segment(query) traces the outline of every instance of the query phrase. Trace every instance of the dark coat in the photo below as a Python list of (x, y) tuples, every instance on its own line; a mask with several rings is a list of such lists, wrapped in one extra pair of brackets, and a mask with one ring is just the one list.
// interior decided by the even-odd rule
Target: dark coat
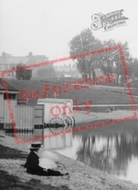
[(39, 175), (46, 176), (61, 176), (64, 174), (62, 174), (58, 171), (53, 170), (49, 169), (46, 171), (41, 167), (39, 165), (39, 158), (37, 154), (33, 151), (31, 151), (27, 158), (27, 160), (24, 166), (26, 169), (27, 167), (27, 173)]

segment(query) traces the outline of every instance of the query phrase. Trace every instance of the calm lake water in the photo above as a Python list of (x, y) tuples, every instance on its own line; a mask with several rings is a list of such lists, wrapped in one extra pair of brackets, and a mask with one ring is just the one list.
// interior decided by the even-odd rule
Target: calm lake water
[[(111, 127), (103, 127), (100, 129), (93, 129), (73, 134), (72, 143), (72, 147), (63, 149), (64, 150), (57, 151), (62, 154), (80, 161), (94, 168), (104, 171), (121, 179), (129, 180), (130, 181), (138, 184), (138, 129), (137, 120), (135, 120), (135, 127), (131, 126), (131, 122), (124, 122), (119, 125), (115, 125)], [(125, 127), (126, 123), (131, 127), (126, 126)]]

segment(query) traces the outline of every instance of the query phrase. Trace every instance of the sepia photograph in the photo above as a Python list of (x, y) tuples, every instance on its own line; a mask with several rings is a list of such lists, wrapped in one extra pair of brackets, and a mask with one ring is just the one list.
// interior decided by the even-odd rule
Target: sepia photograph
[(138, 25), (137, 20), (138, 16), (137, 9), (138, 4), (136, 0), (131, 1), (129, 0), (56, 0), (0, 0), (0, 177), (0, 189), (5, 190), (105, 190), (138, 190), (138, 70)]

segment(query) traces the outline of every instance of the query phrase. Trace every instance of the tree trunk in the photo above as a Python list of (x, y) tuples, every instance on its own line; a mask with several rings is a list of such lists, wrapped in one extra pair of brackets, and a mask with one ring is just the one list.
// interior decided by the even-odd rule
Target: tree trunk
[(116, 78), (116, 81), (118, 87), (119, 80), (118, 82), (119, 78), (119, 74)]
[(95, 70), (93, 70), (92, 73), (93, 80), (93, 84), (95, 84), (95, 79), (96, 77)]
[(91, 78), (91, 71), (89, 69), (88, 74), (89, 78)]
[(95, 70), (92, 71), (93, 79), (94, 80), (95, 80), (96, 74), (95, 75)]

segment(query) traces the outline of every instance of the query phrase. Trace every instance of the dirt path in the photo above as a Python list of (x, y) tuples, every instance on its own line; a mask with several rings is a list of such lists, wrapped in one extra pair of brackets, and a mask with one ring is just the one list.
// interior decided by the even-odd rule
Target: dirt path
[[(88, 114), (87, 115), (85, 111), (83, 112), (76, 112), (74, 111), (73, 115), (74, 115), (76, 122), (77, 123), (88, 122), (97, 120), (108, 119), (119, 119), (127, 117), (132, 117), (134, 114), (134, 112), (130, 110), (115, 110), (117, 111), (109, 112), (91, 112)], [(138, 117), (138, 110), (136, 113)]]

